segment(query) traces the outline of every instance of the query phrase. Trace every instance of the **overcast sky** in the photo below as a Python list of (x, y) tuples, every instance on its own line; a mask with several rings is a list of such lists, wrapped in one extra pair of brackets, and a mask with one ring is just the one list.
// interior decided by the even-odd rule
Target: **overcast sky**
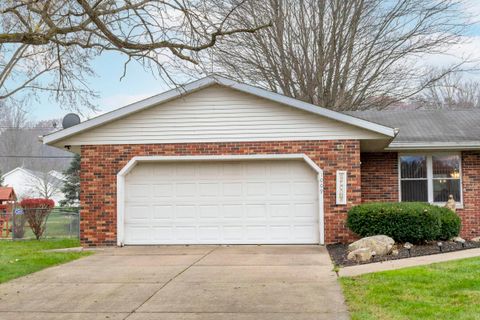
[[(98, 92), (100, 96), (96, 103), (102, 113), (124, 106), (128, 104), (164, 91), (170, 88), (160, 79), (156, 79), (151, 73), (144, 71), (142, 67), (135, 63), (130, 64), (125, 78), (121, 79), (125, 58), (117, 54), (109, 53), (97, 58), (94, 62), (93, 68), (97, 73), (97, 77), (89, 79), (90, 84), (93, 89)], [(475, 24), (470, 28), (465, 36), (465, 44), (460, 45), (453, 48), (449, 48), (450, 55), (430, 57), (426, 63), (436, 66), (441, 66), (454, 62), (455, 56), (468, 56), (472, 58), (480, 60), (480, 24)], [(45, 96), (40, 102), (36, 102), (29, 107), (32, 120), (42, 120), (56, 118), (61, 118), (70, 111), (63, 109), (54, 101), (52, 101)], [(471, 16), (480, 18), (480, 0), (465, 0), (468, 4), (468, 12)], [(480, 73), (471, 73), (465, 76), (472, 78), (480, 79)]]

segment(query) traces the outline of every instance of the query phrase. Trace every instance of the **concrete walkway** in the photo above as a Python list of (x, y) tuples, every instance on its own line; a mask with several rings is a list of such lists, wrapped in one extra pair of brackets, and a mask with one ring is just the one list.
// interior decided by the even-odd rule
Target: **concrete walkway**
[(475, 249), (470, 249), (446, 253), (423, 256), (389, 261), (366, 264), (341, 268), (339, 275), (348, 277), (377, 272), (393, 270), (409, 267), (425, 265), (441, 262), (474, 257), (480, 257), (480, 247)]
[(325, 248), (318, 246), (153, 246), (147, 247), (129, 247), (100, 250), (94, 255), (63, 265), (55, 267), (0, 285), (0, 320), (87, 319), (171, 320), (175, 319), (192, 320), (252, 319), (272, 320), (349, 319), (341, 291)]

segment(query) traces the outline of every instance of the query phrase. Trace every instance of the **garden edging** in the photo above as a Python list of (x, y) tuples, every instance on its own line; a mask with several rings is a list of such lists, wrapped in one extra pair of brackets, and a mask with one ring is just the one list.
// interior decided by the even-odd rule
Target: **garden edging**
[(348, 277), (361, 275), (363, 274), (400, 269), (402, 268), (418, 266), (434, 263), (476, 257), (480, 257), (480, 248), (463, 250), (439, 254), (422, 256), (415, 257), (395, 260), (391, 260), (380, 262), (344, 267), (339, 270), (339, 275), (343, 277)]

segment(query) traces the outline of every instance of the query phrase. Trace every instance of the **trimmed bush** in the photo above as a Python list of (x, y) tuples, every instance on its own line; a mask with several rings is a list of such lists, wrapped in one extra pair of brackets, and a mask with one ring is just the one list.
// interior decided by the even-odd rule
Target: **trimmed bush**
[(36, 198), (30, 199), (25, 199), (20, 202), (20, 205), (23, 209), (25, 217), (37, 240), (42, 236), (46, 228), (46, 223), (48, 216), (52, 210), (54, 206), (54, 201), (50, 199)]
[(448, 209), (424, 203), (409, 202), (407, 203), (369, 203), (356, 206), (350, 209), (348, 213), (347, 226), (355, 233), (363, 237), (377, 235), (386, 235), (391, 237), (398, 242), (407, 242), (417, 243), (434, 240), (447, 240), (454, 236), (458, 235), (460, 227), (460, 220), (457, 215)]
[(439, 235), (438, 240), (448, 240), (459, 235), (461, 226), (461, 220), (459, 216), (454, 212), (450, 209), (440, 207), (442, 208), (438, 208), (437, 214), (441, 222), (441, 230)]

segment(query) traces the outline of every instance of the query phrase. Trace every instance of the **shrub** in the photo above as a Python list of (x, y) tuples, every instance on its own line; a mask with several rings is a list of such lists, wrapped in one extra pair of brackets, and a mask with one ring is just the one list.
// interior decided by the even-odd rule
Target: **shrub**
[(37, 240), (39, 240), (45, 231), (47, 218), (54, 206), (54, 201), (50, 199), (25, 199), (20, 202), (21, 207), (23, 208), (25, 217)]
[(14, 216), (12, 228), (13, 228), (13, 237), (17, 239), (21, 239), (24, 237), (25, 233), (25, 229), (26, 219), (24, 214), (23, 213), (19, 214), (14, 210)]
[(395, 241), (416, 243), (433, 240), (448, 239), (458, 234), (459, 231), (460, 221), (457, 215), (448, 209), (424, 203), (411, 203), (370, 203), (359, 205), (354, 207), (348, 212), (347, 225), (353, 232), (363, 237), (383, 234), (392, 237)]
[(441, 227), (440, 234), (437, 240), (448, 240), (454, 237), (459, 235), (461, 226), (461, 219), (456, 213), (451, 210), (447, 208), (438, 208), (437, 214), (441, 222)]

